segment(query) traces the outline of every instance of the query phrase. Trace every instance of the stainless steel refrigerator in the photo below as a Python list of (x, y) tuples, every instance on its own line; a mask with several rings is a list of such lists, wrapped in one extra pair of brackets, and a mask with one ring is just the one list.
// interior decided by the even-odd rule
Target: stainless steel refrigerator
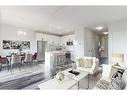
[(44, 61), (45, 59), (45, 53), (47, 50), (47, 41), (39, 41), (38, 39), (37, 44), (37, 61)]

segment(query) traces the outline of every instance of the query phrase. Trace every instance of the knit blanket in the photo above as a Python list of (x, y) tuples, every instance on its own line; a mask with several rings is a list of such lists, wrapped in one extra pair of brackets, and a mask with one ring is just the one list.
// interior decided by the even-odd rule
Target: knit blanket
[(104, 80), (100, 80), (97, 84), (98, 85), (96, 85), (98, 89), (108, 90), (109, 88), (110, 83)]

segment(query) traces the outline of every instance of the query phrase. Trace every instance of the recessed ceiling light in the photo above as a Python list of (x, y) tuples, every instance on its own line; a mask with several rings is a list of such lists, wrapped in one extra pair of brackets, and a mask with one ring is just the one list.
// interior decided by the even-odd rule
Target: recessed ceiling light
[(53, 30), (50, 28), (47, 30), (50, 32)]
[(103, 34), (107, 35), (109, 33), (107, 32), (103, 32)]
[(65, 29), (66, 32), (71, 32), (73, 30), (69, 29)]
[(49, 23), (49, 27), (52, 27), (54, 25), (50, 24)]
[(68, 32), (71, 30), (67, 29), (64, 31)]
[(95, 28), (98, 30), (101, 30), (105, 27), (99, 26)]
[(57, 29), (61, 29), (61, 27), (59, 26), (57, 26)]

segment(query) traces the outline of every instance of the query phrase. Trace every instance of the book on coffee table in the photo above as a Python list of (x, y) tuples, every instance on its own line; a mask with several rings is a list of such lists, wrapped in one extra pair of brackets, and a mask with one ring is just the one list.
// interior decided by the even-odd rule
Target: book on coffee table
[(78, 71), (71, 70), (69, 71), (68, 72), (75, 75), (76, 76), (80, 74)]

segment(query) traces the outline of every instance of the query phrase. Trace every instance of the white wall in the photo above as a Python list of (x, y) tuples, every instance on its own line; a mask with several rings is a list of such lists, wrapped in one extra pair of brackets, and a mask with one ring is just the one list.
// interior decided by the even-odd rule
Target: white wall
[(3, 40), (14, 40), (18, 41), (16, 40), (30, 41), (30, 50), (26, 50), (24, 51), (29, 51), (33, 53), (35, 52), (35, 33), (32, 31), (27, 29), (23, 29), (23, 31), (24, 31), (28, 34), (25, 36), (20, 37), (22, 36), (19, 37), (17, 31), (20, 29), (18, 28), (13, 26), (7, 25), (0, 25), (0, 46), (1, 44), (0, 49), (0, 55), (5, 56), (9, 53), (12, 52), (16, 52), (19, 50), (10, 49), (12, 50), (7, 50), (3, 49), (3, 45), (2, 47), (3, 43)]
[(99, 37), (97, 33), (94, 32), (87, 29), (88, 28), (80, 27), (75, 33), (75, 41), (77, 45), (75, 47), (75, 55), (76, 59), (79, 58), (84, 57), (82, 56), (98, 57), (98, 54), (97, 45), (99, 41)]
[(109, 27), (109, 52), (108, 50), (109, 58), (109, 64), (112, 64), (112, 54), (115, 53), (120, 53), (124, 54), (125, 64), (127, 61), (127, 20), (123, 20), (125, 21), (121, 21), (114, 23), (110, 24)]
[(84, 27), (80, 27), (76, 29), (78, 30), (76, 31), (75, 32), (75, 57), (76, 59), (80, 58), (84, 56)]
[(98, 56), (98, 50), (97, 46), (99, 41), (99, 37), (98, 34), (85, 28), (84, 33), (85, 31), (84, 38), (85, 36), (84, 43), (85, 43), (84, 46), (84, 54), (85, 56), (96, 57)]
[(100, 37), (101, 45), (104, 49), (104, 52), (100, 54), (102, 55), (99, 56), (104, 57), (108, 57), (108, 35), (103, 35)]

